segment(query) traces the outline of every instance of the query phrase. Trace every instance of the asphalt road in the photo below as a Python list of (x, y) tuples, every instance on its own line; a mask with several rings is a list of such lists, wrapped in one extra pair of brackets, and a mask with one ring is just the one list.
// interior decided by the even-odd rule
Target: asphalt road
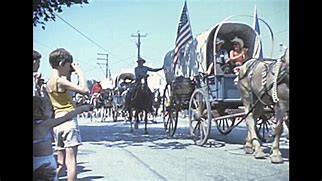
[[(267, 155), (266, 159), (257, 160), (251, 155), (244, 154), (243, 149), (243, 145), (246, 134), (246, 129), (243, 123), (237, 127), (229, 134), (225, 136), (221, 135), (213, 125), (211, 129), (211, 135), (207, 145), (202, 147), (194, 145), (194, 142), (189, 138), (188, 127), (188, 120), (185, 118), (179, 118), (179, 123), (177, 131), (173, 138), (168, 138), (165, 134), (161, 117), (159, 117), (156, 124), (152, 123), (148, 124), (149, 135), (144, 135), (144, 123), (139, 124), (139, 129), (131, 133), (129, 124), (123, 121), (113, 122), (109, 120), (103, 123), (95, 120), (91, 123), (90, 119), (79, 118), (79, 122), (80, 126), (83, 145), (79, 147), (77, 164), (78, 174), (78, 180), (104, 180), (121, 181), (128, 180), (132, 181), (149, 180), (149, 181), (160, 180), (192, 181), (213, 180), (225, 181), (232, 180), (268, 180), (281, 181), (289, 180), (289, 145), (284, 132), (281, 141), (281, 148), (282, 156), (284, 160), (284, 164), (272, 164), (269, 159), (270, 143), (263, 144), (264, 151)], [(59, 180), (66, 180), (66, 176), (64, 173)]]

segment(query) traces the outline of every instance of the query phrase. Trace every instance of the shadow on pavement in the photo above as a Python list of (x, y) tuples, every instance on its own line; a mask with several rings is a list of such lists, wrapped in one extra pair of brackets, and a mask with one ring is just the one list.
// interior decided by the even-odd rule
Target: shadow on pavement
[[(77, 175), (79, 175), (81, 173), (88, 172), (93, 171), (89, 169), (85, 169), (85, 166), (81, 165), (86, 163), (88, 162), (78, 162), (77, 165)], [(67, 180), (67, 174), (66, 169), (63, 169), (63, 170), (59, 177), (60, 177), (59, 180), (59, 181), (63, 181)], [(82, 180), (85, 178), (77, 178), (77, 180)], [(88, 178), (85, 179), (90, 180), (91, 180), (92, 176), (91, 178), (86, 179)], [(93, 176), (93, 178), (96, 177), (98, 176)], [(103, 177), (99, 177), (97, 178), (101, 178)]]
[[(163, 127), (163, 123), (152, 124), (148, 124), (148, 134), (144, 134), (144, 124), (142, 123), (139, 124), (139, 129), (133, 129), (132, 134), (130, 131), (130, 123), (123, 123), (119, 124), (115, 122), (114, 124), (102, 125), (98, 126), (96, 125), (80, 125), (80, 129), (82, 138), (82, 142), (90, 142), (95, 145), (103, 145), (107, 147), (118, 147), (123, 148), (129, 146), (141, 146), (144, 144), (149, 144), (148, 146), (154, 149), (183, 149), (188, 146), (194, 144), (192, 140), (189, 137), (187, 128), (178, 128), (174, 136), (175, 137), (170, 138), (167, 136)], [(190, 143), (185, 144), (180, 141), (186, 140)]]
[[(88, 177), (78, 178), (77, 177), (77, 181), (92, 181), (90, 180), (105, 178), (102, 176), (86, 176)], [(59, 181), (67, 181), (67, 178), (63, 178), (65, 179), (59, 179)]]
[[(148, 144), (149, 147), (155, 149), (184, 149), (189, 146), (194, 144), (194, 143), (190, 136), (188, 127), (178, 127), (173, 137), (168, 137), (163, 127), (162, 121), (156, 124), (150, 123), (148, 125), (148, 134), (144, 134), (144, 123), (139, 123), (139, 129), (133, 129), (132, 134), (130, 131), (130, 123), (118, 122), (116, 123), (110, 123), (99, 125), (100, 124), (86, 125), (80, 125), (81, 133), (83, 142), (90, 142), (95, 145), (103, 145), (107, 147), (115, 147), (124, 148), (130, 146), (143, 146), (143, 144)], [(228, 144), (244, 145), (247, 132), (247, 127), (236, 127), (232, 132), (227, 135), (223, 135), (219, 132), (215, 126), (212, 125), (209, 138), (208, 143), (203, 146), (208, 147), (214, 149), (224, 147)], [(289, 149), (281, 148), (282, 157), (288, 159), (289, 155)], [(265, 153), (270, 153), (271, 143), (264, 143), (263, 148)], [(87, 152), (82, 154), (88, 154)]]
[[(280, 148), (280, 151), (282, 155), (282, 157), (284, 160), (285, 161), (289, 161), (289, 149), (284, 148)], [(271, 145), (270, 147), (266, 147), (263, 149), (264, 153), (268, 154), (269, 156), (271, 153)]]
[[(89, 162), (78, 162), (77, 165), (77, 174), (79, 175), (80, 173), (89, 172), (93, 170), (87, 169), (84, 168), (86, 167), (81, 164), (85, 164)], [(102, 176), (87, 176), (89, 177), (77, 178), (78, 181), (85, 180), (83, 181), (87, 180), (86, 181), (94, 179), (105, 178)], [(59, 177), (59, 181), (67, 181), (67, 173), (65, 169), (63, 169), (63, 170)]]

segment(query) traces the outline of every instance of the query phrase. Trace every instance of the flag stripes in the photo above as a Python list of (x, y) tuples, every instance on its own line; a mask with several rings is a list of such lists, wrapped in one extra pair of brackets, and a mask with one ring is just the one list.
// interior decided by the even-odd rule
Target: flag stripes
[(177, 62), (180, 54), (180, 50), (188, 41), (193, 39), (190, 23), (188, 17), (188, 11), (187, 7), (186, 2), (185, 2), (181, 15), (179, 23), (177, 32), (177, 36), (175, 44), (175, 50), (173, 62), (174, 64), (174, 69)]

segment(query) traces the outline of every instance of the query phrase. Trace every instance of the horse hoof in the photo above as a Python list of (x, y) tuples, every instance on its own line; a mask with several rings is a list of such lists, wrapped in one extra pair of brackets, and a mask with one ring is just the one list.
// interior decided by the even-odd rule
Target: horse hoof
[(255, 152), (254, 156), (256, 160), (257, 159), (265, 159), (265, 153), (262, 151), (259, 151)]
[(253, 150), (251, 147), (244, 147), (244, 152), (247, 154), (253, 154), (254, 151)]
[(281, 156), (279, 155), (272, 155), (270, 156), (271, 162), (271, 163), (278, 164), (283, 163), (283, 160)]

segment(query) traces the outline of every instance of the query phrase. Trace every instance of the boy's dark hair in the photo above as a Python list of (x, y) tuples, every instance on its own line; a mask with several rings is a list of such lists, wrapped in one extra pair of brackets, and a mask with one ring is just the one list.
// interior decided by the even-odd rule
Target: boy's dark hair
[(33, 51), (33, 60), (37, 60), (41, 58), (41, 54), (38, 52), (34, 50)]
[(52, 68), (56, 68), (58, 65), (59, 67), (60, 61), (62, 66), (63, 65), (67, 62), (73, 63), (71, 62), (73, 62), (73, 58), (71, 54), (66, 50), (63, 48), (59, 48), (55, 50), (50, 53), (49, 58), (49, 62)]

